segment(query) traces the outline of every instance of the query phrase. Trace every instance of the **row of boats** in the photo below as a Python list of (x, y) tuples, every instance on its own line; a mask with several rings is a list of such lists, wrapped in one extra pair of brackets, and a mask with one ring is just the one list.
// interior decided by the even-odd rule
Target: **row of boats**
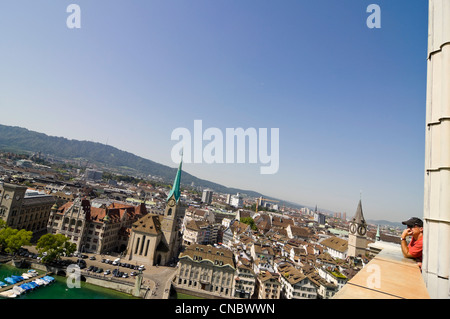
[(3, 279), (4, 281), (0, 281), (0, 287), (6, 287), (10, 284), (11, 289), (1, 292), (0, 291), (0, 296), (11, 298), (18, 297), (20, 295), (28, 292), (42, 286), (45, 286), (55, 281), (55, 278), (47, 275), (41, 277), (25, 283), (21, 283), (22, 281), (30, 279), (39, 276), (36, 270), (31, 269), (24, 273), (20, 276), (12, 275)]

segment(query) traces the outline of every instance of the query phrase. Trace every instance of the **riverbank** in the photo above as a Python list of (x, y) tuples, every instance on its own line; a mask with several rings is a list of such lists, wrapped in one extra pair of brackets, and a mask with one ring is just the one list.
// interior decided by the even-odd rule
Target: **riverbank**
[[(26, 279), (23, 280), (18, 283), (17, 284), (18, 285), (26, 284), (30, 282), (32, 282), (38, 279), (42, 279), (44, 277), (52, 275), (52, 273), (50, 272), (48, 272), (44, 274), (37, 274), (30, 278)], [(3, 295), (2, 293), (5, 292), (10, 291), (16, 284), (15, 284), (11, 284), (0, 288), (0, 295), (4, 296)], [(0, 279), (4, 279), (2, 278), (0, 278)]]
[[(113, 290), (138, 298), (145, 298), (150, 287), (142, 285), (138, 292), (135, 288), (135, 278), (124, 280), (128, 278), (116, 278), (111, 276), (107, 277), (101, 274), (92, 273), (81, 269), (79, 281), (104, 288)], [(70, 281), (74, 280), (68, 277), (72, 275), (66, 273), (66, 269), (62, 269), (31, 261), (27, 261), (28, 268), (39, 270), (43, 272), (50, 272), (64, 279), (65, 282)], [(14, 261), (10, 261), (5, 264), (14, 267)]]
[[(94, 300), (103, 299), (140, 299), (125, 293), (84, 282), (80, 282), (79, 288), (69, 288), (67, 284), (67, 277), (58, 276), (53, 274), (55, 281), (49, 285), (40, 287), (19, 296), (13, 299), (90, 299)], [(28, 270), (24, 268), (19, 268), (6, 264), (0, 264), (0, 280), (11, 275), (17, 275), (19, 276)], [(35, 270), (41, 275), (45, 273), (38, 269)], [(0, 299), (4, 300), (9, 298), (0, 297)]]
[[(87, 271), (90, 266), (94, 266), (105, 270), (109, 269), (112, 273), (113, 268), (125, 272), (130, 272), (130, 269), (117, 265), (106, 264), (102, 262), (102, 259), (116, 260), (117, 256), (111, 255), (101, 255), (86, 253), (88, 258), (84, 259), (87, 267), (81, 270), (81, 280), (105, 288), (112, 289), (135, 296), (136, 297), (146, 299), (169, 299), (172, 280), (176, 272), (176, 267), (156, 266), (145, 265), (145, 269), (142, 272), (142, 279), (139, 291), (136, 287), (136, 277), (130, 275), (126, 278), (113, 277), (112, 275), (105, 275), (102, 273), (95, 273)], [(38, 260), (30, 258), (24, 258), (25, 262), (28, 263), (28, 267), (45, 271), (50, 271), (57, 275), (67, 277), (68, 275), (65, 268), (42, 264)], [(37, 253), (35, 246), (26, 246), (25, 248), (32, 253)], [(76, 261), (77, 257), (65, 257), (62, 259)], [(11, 259), (7, 264), (14, 264)]]

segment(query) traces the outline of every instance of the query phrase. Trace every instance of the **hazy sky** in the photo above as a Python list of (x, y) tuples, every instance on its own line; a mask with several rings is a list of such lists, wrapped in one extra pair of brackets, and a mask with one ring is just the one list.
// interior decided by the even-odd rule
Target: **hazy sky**
[[(175, 128), (185, 128), (194, 133), (194, 120), (202, 120), (203, 129), (216, 128), (225, 135), (226, 128), (279, 128), (279, 171), (271, 175), (260, 175), (261, 163), (183, 164), (184, 170), (198, 177), (228, 186), (254, 190), (272, 196), (353, 216), (362, 192), (363, 211), (367, 219), (385, 219), (396, 221), (423, 215), (424, 148), (428, 14), (427, 1), (419, 0), (182, 0), (72, 1), (1, 0), (0, 8), (0, 124), (20, 126), (50, 135), (104, 143), (172, 167), (179, 166), (171, 160), (171, 150), (177, 142), (170, 139)], [(381, 10), (381, 28), (368, 28), (366, 21), (371, 14), (365, 11), (370, 4), (377, 4)], [(72, 14), (65, 9), (72, 3), (79, 5), (81, 28), (68, 28), (66, 19)]]

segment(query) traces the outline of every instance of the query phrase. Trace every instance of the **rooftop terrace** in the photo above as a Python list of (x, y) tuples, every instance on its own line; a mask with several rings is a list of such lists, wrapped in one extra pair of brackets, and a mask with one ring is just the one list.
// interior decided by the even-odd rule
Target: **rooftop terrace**
[(334, 299), (428, 299), (430, 298), (421, 273), (420, 269), (414, 260), (402, 257), (400, 246), (379, 242), (375, 244), (382, 250), (340, 290), (334, 297)]

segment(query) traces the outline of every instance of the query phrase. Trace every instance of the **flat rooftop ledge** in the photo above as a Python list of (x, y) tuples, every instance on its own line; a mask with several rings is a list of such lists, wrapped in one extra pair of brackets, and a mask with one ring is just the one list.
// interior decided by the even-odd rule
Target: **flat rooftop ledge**
[(373, 245), (382, 250), (341, 289), (332, 299), (430, 299), (420, 269), (415, 261), (411, 259), (403, 257), (400, 246), (382, 242), (378, 242)]

